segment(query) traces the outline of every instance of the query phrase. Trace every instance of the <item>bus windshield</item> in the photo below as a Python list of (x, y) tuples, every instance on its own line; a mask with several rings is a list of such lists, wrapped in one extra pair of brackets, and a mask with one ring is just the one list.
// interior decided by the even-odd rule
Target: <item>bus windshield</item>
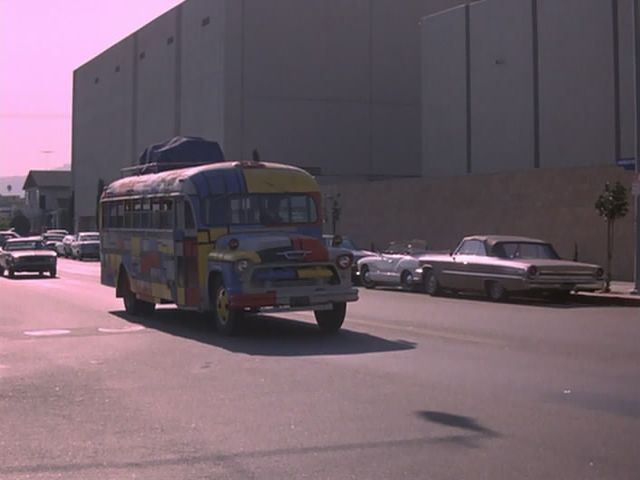
[(261, 225), (265, 226), (315, 223), (318, 218), (316, 202), (309, 194), (244, 194), (242, 195), (227, 195), (206, 198), (204, 204), (204, 219), (205, 223), (212, 226), (231, 225)]

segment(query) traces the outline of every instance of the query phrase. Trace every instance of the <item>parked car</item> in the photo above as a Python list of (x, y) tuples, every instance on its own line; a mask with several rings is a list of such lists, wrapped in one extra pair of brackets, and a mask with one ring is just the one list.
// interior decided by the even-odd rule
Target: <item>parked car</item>
[(99, 258), (100, 254), (100, 236), (99, 232), (79, 232), (76, 239), (71, 244), (72, 257), (81, 260), (84, 258)]
[(400, 286), (407, 290), (414, 290), (422, 285), (422, 280), (419, 268), (419, 256), (428, 252), (427, 241), (415, 239), (417, 240), (391, 242), (383, 252), (362, 258), (358, 261), (361, 283), (367, 288), (373, 288), (377, 285)]
[(0, 247), (4, 246), (4, 245), (8, 239), (17, 238), (21, 237), (18, 233), (12, 230), (7, 230), (9, 231), (0, 231)]
[(47, 248), (41, 236), (36, 237), (10, 238), (0, 250), (0, 277), (6, 269), (9, 277), (14, 277), (15, 272), (37, 272), (41, 275), (45, 272), (49, 272), (51, 277), (55, 277), (57, 273), (57, 255), (52, 251)]
[(53, 251), (55, 251), (57, 255), (62, 255), (63, 247), (62, 241), (65, 235), (64, 234), (48, 232), (42, 235), (43, 240), (45, 243), (46, 247)]
[(351, 272), (352, 282), (355, 284), (359, 283), (360, 279), (359, 269), (357, 264), (358, 260), (365, 257), (375, 255), (375, 252), (360, 249), (350, 237), (328, 234), (323, 234), (323, 240), (326, 247), (340, 247), (349, 250), (353, 256), (353, 263)]
[(72, 255), (72, 251), (71, 247), (72, 243), (76, 240), (76, 236), (72, 234), (64, 236), (64, 237), (62, 241), (62, 245), (63, 255), (66, 257), (71, 257)]
[(515, 236), (475, 235), (463, 238), (451, 254), (429, 254), (418, 257), (420, 265), (417, 271), (421, 272), (427, 294), (436, 295), (444, 290), (484, 292), (491, 300), (498, 301), (506, 299), (510, 294), (551, 294), (559, 298), (565, 298), (573, 291), (594, 291), (604, 288), (604, 270), (598, 265), (562, 260), (550, 243), (542, 240)]
[(68, 235), (69, 233), (67, 230), (63, 229), (49, 229), (44, 233), (47, 234), (59, 234), (65, 236), (63, 235)]

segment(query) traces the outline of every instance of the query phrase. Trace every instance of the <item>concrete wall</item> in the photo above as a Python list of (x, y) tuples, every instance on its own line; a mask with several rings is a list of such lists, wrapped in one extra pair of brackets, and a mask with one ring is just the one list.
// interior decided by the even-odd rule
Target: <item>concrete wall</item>
[(423, 20), (421, 29), (422, 55), (422, 172), (426, 176), (459, 175), (467, 173), (467, 87), (466, 8), (462, 7)]
[(488, 0), (472, 4), (466, 9), (455, 9), (422, 19), (422, 55), (423, 129), (422, 172), (428, 176), (451, 175), (465, 173), (461, 159), (464, 151), (468, 153), (468, 173), (487, 173), (531, 168), (600, 165), (614, 165), (616, 158), (633, 156), (633, 86), (631, 0)]
[[(604, 221), (596, 213), (594, 205), (606, 182), (620, 180), (629, 188), (634, 175), (617, 167), (540, 168), (521, 172), (426, 179), (408, 179), (378, 182), (358, 183), (328, 187), (327, 193), (341, 196), (342, 212), (338, 232), (351, 237), (364, 248), (369, 248), (372, 242), (381, 249), (391, 240), (422, 238), (428, 241), (430, 247), (437, 250), (453, 248), (462, 236), (473, 234), (513, 234), (545, 239), (552, 242), (564, 258), (572, 258), (577, 243), (579, 260), (606, 264), (606, 229)], [(633, 249), (633, 216), (631, 212), (616, 224), (614, 269), (615, 279), (632, 280)]]
[(470, 5), (470, 60), (471, 100), (470, 104), (471, 120), (471, 170), (475, 173), (501, 172), (526, 169), (534, 166), (534, 141), (533, 50), (532, 17), (531, 0), (492, 0)]
[(613, 23), (611, 2), (599, 0), (538, 0), (540, 79), (540, 161), (541, 167), (615, 164), (614, 136), (615, 130), (614, 107)]

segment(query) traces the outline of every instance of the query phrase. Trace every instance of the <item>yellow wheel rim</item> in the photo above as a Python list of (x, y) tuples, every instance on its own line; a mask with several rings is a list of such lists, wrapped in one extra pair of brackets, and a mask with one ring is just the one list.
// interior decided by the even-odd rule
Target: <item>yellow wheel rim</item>
[(226, 289), (222, 287), (218, 291), (216, 302), (216, 307), (217, 315), (219, 320), (222, 324), (226, 324), (229, 318), (229, 302), (227, 294)]

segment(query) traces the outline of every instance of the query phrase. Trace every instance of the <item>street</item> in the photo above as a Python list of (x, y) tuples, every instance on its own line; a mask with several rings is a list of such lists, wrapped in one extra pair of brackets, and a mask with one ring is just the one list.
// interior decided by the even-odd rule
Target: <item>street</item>
[(440, 297), (390, 290), (360, 290), (360, 301), (349, 305), (344, 327), (336, 336), (321, 335), (310, 312), (252, 318), (236, 337), (224, 337), (214, 332), (206, 316), (162, 306), (151, 318), (128, 317), (113, 289), (99, 285), (99, 262), (58, 259), (58, 278), (18, 275), (13, 279), (0, 277), (0, 479), (288, 479), (638, 479), (640, 468), (640, 308), (526, 301), (497, 304), (475, 297)]

